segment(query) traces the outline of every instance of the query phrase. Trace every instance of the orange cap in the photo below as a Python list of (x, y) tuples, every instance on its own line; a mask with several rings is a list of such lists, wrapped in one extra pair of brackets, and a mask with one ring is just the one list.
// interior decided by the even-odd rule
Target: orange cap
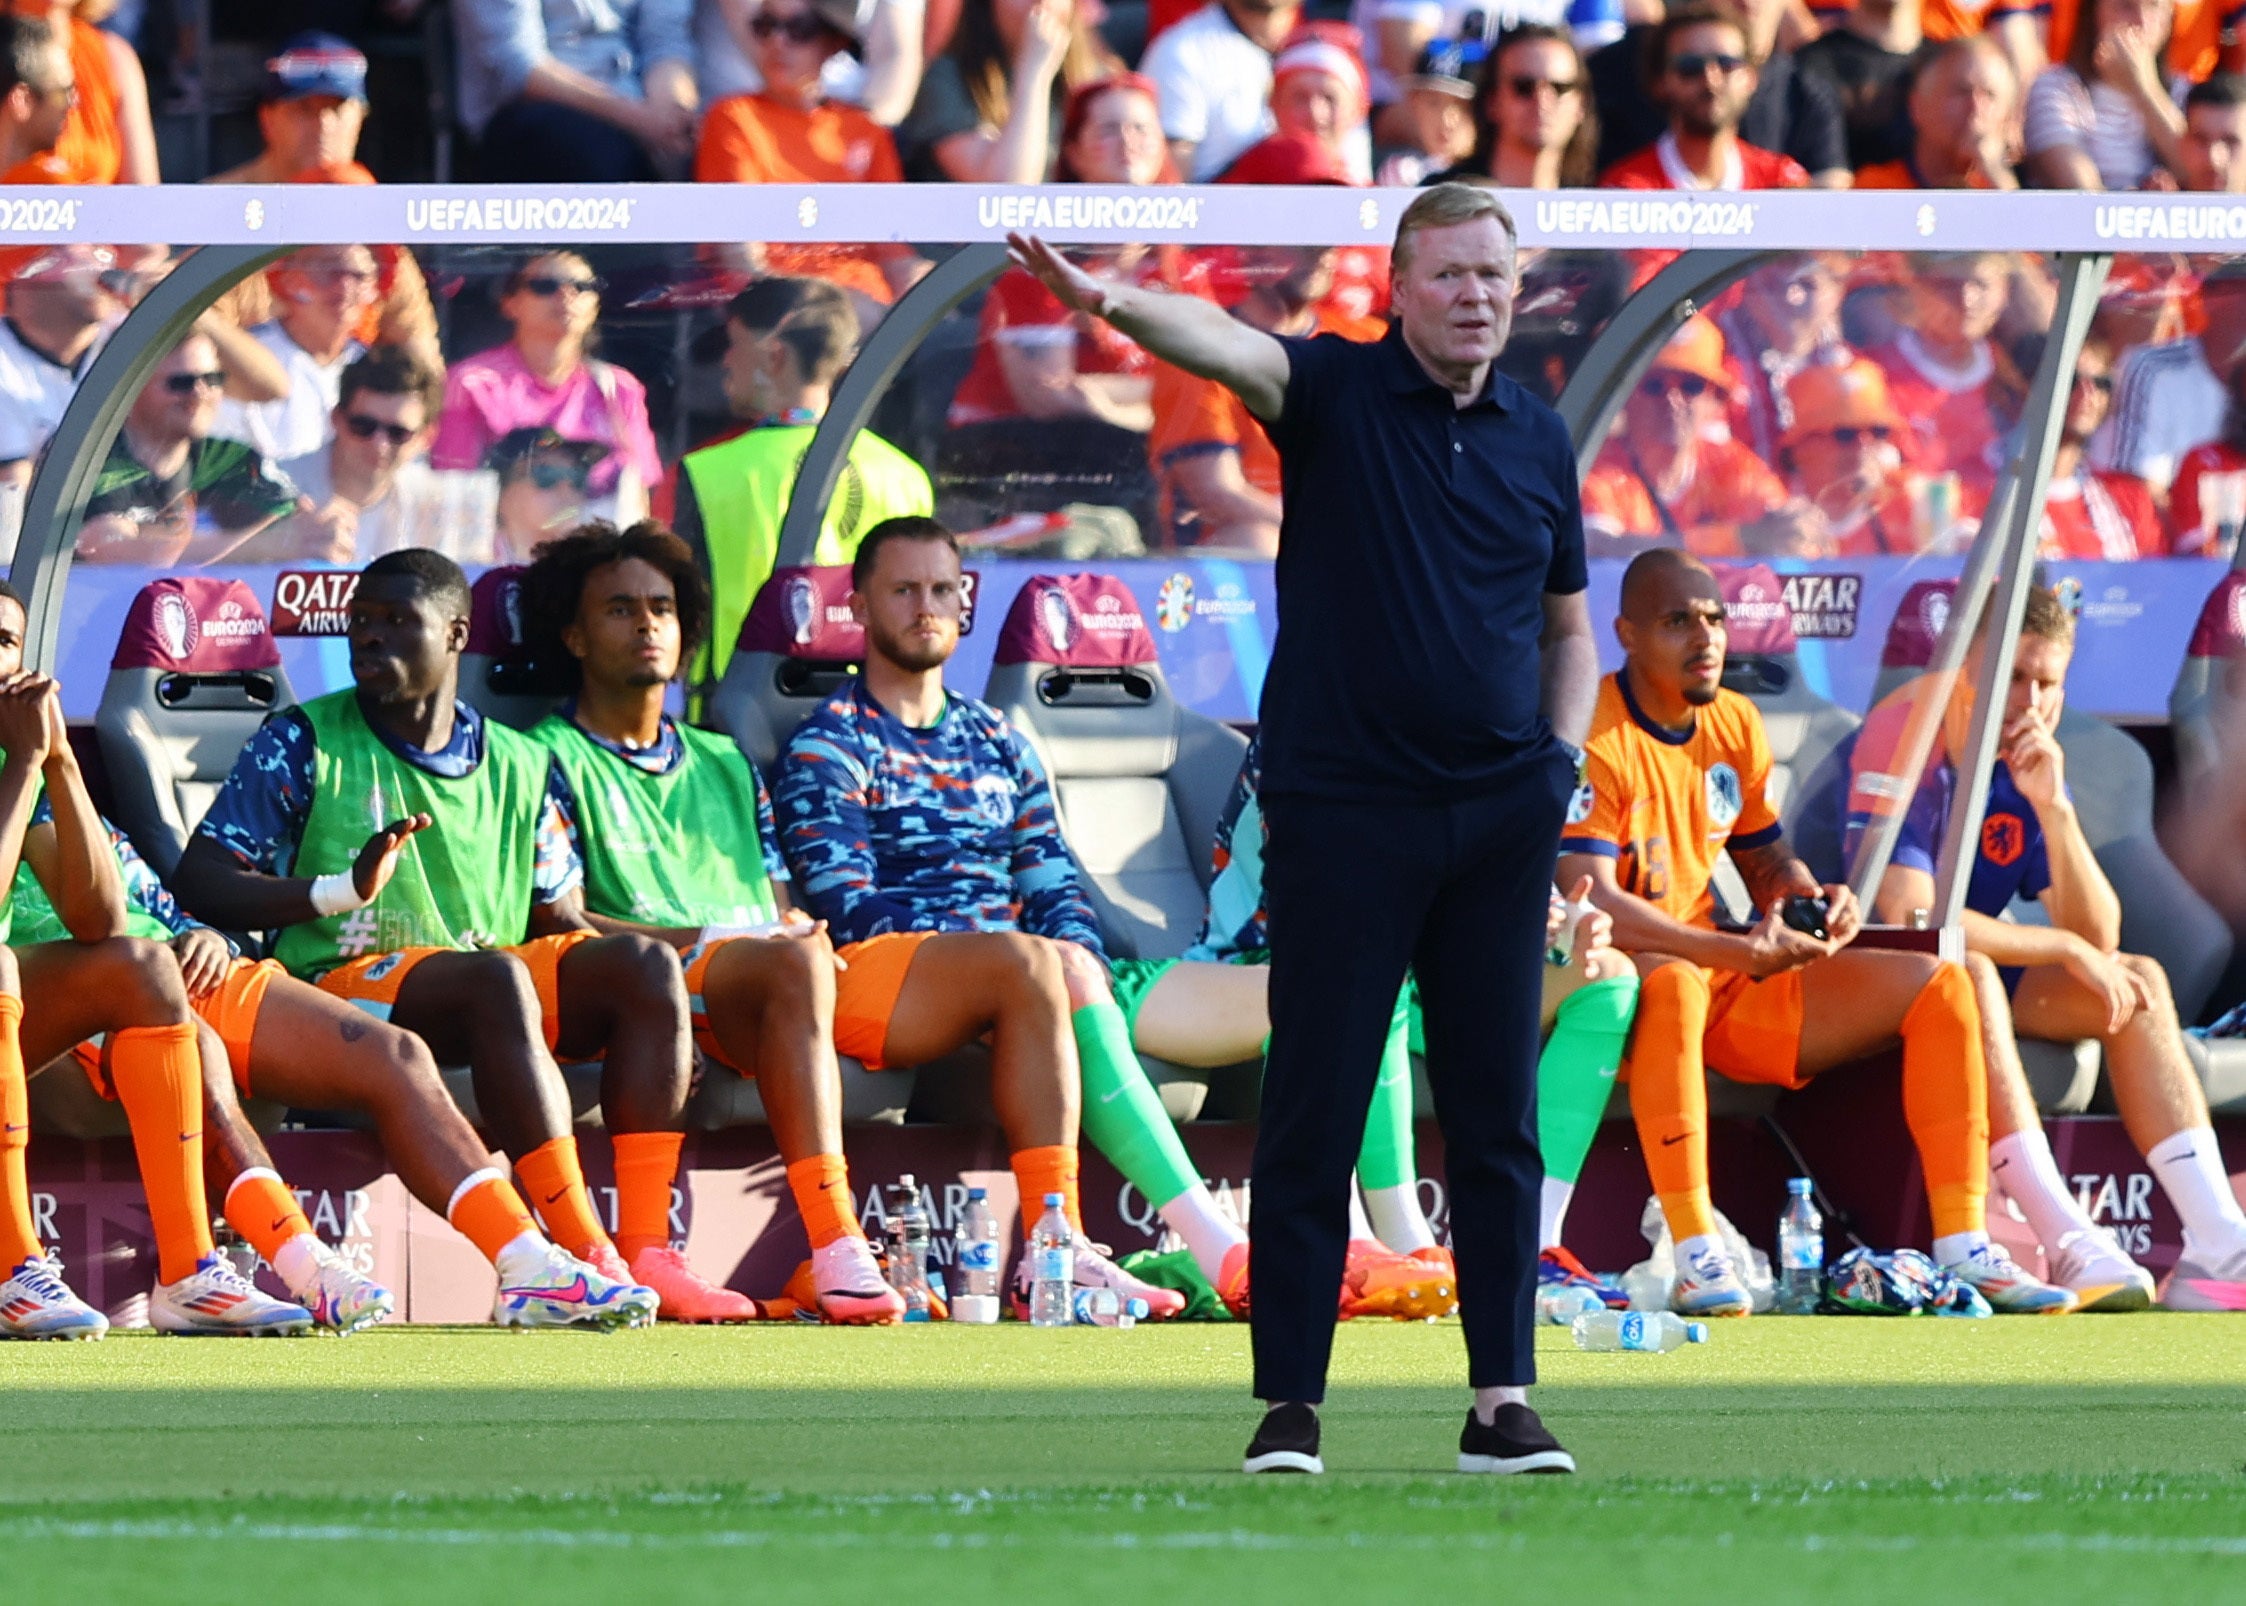
[(1786, 389), (1794, 420), (1785, 436), (1785, 444), (1792, 445), (1805, 436), (1846, 427), (1885, 427), (1898, 432), (1905, 426), (1889, 395), (1883, 371), (1876, 363), (1861, 359), (1840, 366), (1823, 364), (1810, 366), (1795, 376)]
[(1719, 330), (1706, 316), (1696, 315), (1686, 321), (1655, 357), (1648, 371), (1668, 371), (1694, 375), (1703, 379), (1719, 390), (1729, 392), (1735, 382), (1725, 360), (1725, 343)]

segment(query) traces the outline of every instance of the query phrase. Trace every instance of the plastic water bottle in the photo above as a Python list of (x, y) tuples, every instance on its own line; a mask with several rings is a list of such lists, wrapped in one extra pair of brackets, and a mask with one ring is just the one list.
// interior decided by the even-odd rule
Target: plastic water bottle
[(1072, 1300), (1074, 1285), (1074, 1231), (1063, 1209), (1063, 1196), (1056, 1192), (1044, 1195), (1045, 1209), (1032, 1230), (1029, 1246), (1031, 1265), (1030, 1324), (1038, 1327), (1066, 1327), (1075, 1322)]
[(896, 1190), (904, 1196), (901, 1206), (890, 1215), (889, 1228), (890, 1243), (889, 1272), (893, 1288), (905, 1300), (905, 1322), (928, 1322), (931, 1317), (931, 1293), (926, 1270), (931, 1234), (929, 1219), (922, 1206), (916, 1177), (908, 1173), (901, 1177)]
[(955, 1233), (949, 1314), (954, 1322), (991, 1325), (999, 1320), (1001, 1259), (997, 1224), (983, 1188), (970, 1188), (967, 1207)]
[(1076, 1324), (1123, 1328), (1129, 1328), (1145, 1318), (1149, 1308), (1145, 1300), (1135, 1297), (1123, 1299), (1112, 1290), (1099, 1288), (1074, 1288), (1072, 1302), (1072, 1312)]
[(1564, 1284), (1540, 1288), (1535, 1298), (1536, 1320), (1541, 1325), (1569, 1326), (1577, 1317), (1606, 1309), (1604, 1303), (1595, 1292), (1579, 1285)]
[(1575, 1317), (1570, 1327), (1575, 1344), (1581, 1350), (1599, 1352), (1623, 1351), (1664, 1352), (1675, 1350), (1688, 1343), (1706, 1343), (1708, 1335), (1707, 1323), (1686, 1321), (1671, 1312), (1601, 1311)]
[(1822, 1295), (1824, 1253), (1821, 1216), (1812, 1199), (1812, 1180), (1798, 1176), (1788, 1181), (1788, 1199), (1778, 1224), (1779, 1274), (1776, 1309), (1779, 1314), (1806, 1315), (1814, 1313)]

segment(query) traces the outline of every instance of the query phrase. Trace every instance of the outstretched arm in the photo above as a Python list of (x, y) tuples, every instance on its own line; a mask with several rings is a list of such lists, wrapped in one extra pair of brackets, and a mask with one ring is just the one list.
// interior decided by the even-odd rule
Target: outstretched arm
[(1285, 348), (1271, 335), (1254, 329), (1213, 303), (1195, 297), (1104, 281), (1085, 272), (1039, 238), (1012, 233), (1008, 245), (1015, 261), (1040, 281), (1065, 306), (1099, 317), (1157, 357), (1233, 390), (1259, 419), (1272, 424), (1280, 417), (1290, 370)]

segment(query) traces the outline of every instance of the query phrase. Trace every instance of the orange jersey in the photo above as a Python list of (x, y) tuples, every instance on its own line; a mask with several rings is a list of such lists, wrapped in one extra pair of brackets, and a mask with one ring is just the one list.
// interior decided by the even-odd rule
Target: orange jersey
[(118, 181), (122, 170), (123, 145), (118, 116), (119, 96), (103, 31), (72, 16), (67, 20), (68, 50), (75, 77), (76, 99), (66, 119), (54, 153), (70, 175), (66, 182), (77, 184), (111, 184)]
[[(758, 95), (738, 95), (719, 101), (705, 118), (695, 165), (696, 181), (734, 183), (901, 183), (901, 166), (891, 134), (857, 108), (828, 100), (805, 110)], [(764, 253), (768, 272), (781, 275), (798, 274), (823, 278), (887, 304), (894, 295), (879, 263), (911, 253), (900, 245), (769, 246)]]
[(1633, 460), (1626, 442), (1610, 437), (1581, 487), (1582, 514), (1586, 527), (1613, 536), (1678, 536), (1689, 550), (1703, 556), (1736, 556), (1739, 552), (1739, 528), (1789, 500), (1783, 482), (1749, 449), (1735, 440), (1698, 442), (1695, 467), (1681, 494), (1665, 503)]
[(1640, 716), (1619, 672), (1603, 678), (1587, 744), (1583, 781), (1570, 803), (1560, 845), (1562, 854), (1580, 852), (1614, 858), (1620, 886), (1682, 922), (1711, 927), (1715, 905), (1710, 883), (1720, 853), (1765, 845), (1781, 837), (1779, 818), (1765, 796), (1772, 761), (1760, 713), (1748, 699), (1727, 689), (1695, 712), (1692, 730), (1681, 737)]

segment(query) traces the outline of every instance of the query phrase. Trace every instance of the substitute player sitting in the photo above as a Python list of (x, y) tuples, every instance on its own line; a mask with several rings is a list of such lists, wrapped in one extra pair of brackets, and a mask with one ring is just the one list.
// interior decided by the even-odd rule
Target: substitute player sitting
[(697, 1042), (711, 1061), (755, 1080), (810, 1243), (819, 1308), (830, 1322), (863, 1323), (901, 1320), (905, 1302), (885, 1282), (856, 1215), (842, 1149), (839, 1071), (832, 1039), (836, 962), (823, 929), (791, 908), (766, 789), (749, 760), (729, 739), (678, 725), (662, 709), (666, 689), (705, 640), (712, 609), (710, 588), (683, 540), (657, 524), (642, 523), (623, 531), (596, 523), (542, 547), (522, 583), (525, 647), (572, 692), (568, 704), (529, 733), (551, 751), (567, 822), (584, 865), (586, 917), (603, 931), (645, 933), (680, 949)]
[[(467, 637), (469, 593), (460, 569), (442, 554), (411, 548), (379, 557), (365, 569), (349, 610), (353, 686), (272, 717), (246, 747), (182, 857), (173, 884), (186, 908), (223, 930), (278, 930), (274, 955), (292, 975), (421, 1037), (440, 1061), (470, 1064), (481, 1108), (556, 1241), (600, 1275), (589, 1299), (622, 1322), (648, 1320), (659, 1295), (668, 1315), (685, 1319), (747, 1316), (747, 1302), (703, 1282), (668, 1245), (667, 1221), (691, 1057), (684, 990), (673, 953), (644, 936), (598, 934), (581, 915), (576, 864), (549, 788), (546, 750), (457, 702), (458, 661)], [(584, 1185), (556, 1054), (603, 1057), (602, 1108), (616, 1156), (618, 1222), (632, 1265), (600, 1225)]]
[[(1772, 763), (1758, 710), (1720, 685), (1727, 635), (1719, 584), (1699, 561), (1669, 549), (1639, 555), (1625, 573), (1616, 628), (1627, 661), (1602, 682), (1582, 780), (1561, 839), (1561, 880), (1590, 875), (1596, 901), (1613, 916), (1615, 944), (1638, 958), (1643, 979), (1626, 1075), (1648, 1169), (1677, 1249), (1676, 1309), (1692, 1315), (1748, 1315), (1752, 1301), (1715, 1228), (1707, 1173), (1705, 1066), (1734, 1079), (1798, 1089), (1814, 1076), (1901, 1042), (1904, 1111), (1927, 1183), (1936, 1259), (2005, 1312), (2061, 1312), (2074, 1308), (2074, 1295), (2030, 1276), (1987, 1237), (1984, 1212), (1987, 1183), (1986, 1075), (1971, 981), (1963, 967), (1919, 952), (1849, 948), (1861, 915), (1846, 886), (1820, 884), (1788, 848), (1764, 790)], [(1751, 932), (1718, 929), (1710, 880), (1717, 853), (1728, 851), (1761, 914)], [(1797, 912), (1799, 924), (1823, 924), (1828, 936), (1803, 931), (1785, 917), (1789, 899), (1822, 900), (1822, 909)]]
[[(1235, 1310), (1247, 1301), (1247, 1240), (1201, 1180), (1133, 1051), (1130, 1029), (1113, 997), (1096, 926), (1057, 826), (1049, 783), (1028, 745), (992, 707), (944, 688), (943, 667), (957, 645), (964, 597), (955, 538), (933, 519), (887, 520), (866, 533), (853, 561), (852, 610), (866, 632), (865, 668), (806, 721), (787, 747), (774, 797), (784, 850), (808, 911), (826, 921), (849, 968), (838, 979), (836, 1046), (871, 1066), (920, 1064), (991, 1033), (994, 1101), (1012, 1144), (1028, 1227), (1039, 1195), (1061, 1192), (1076, 1223), (1075, 1142), (1080, 1085), (1083, 1130), (1183, 1240), (1204, 1276)], [(1183, 1297), (1132, 1279), (1081, 1240), (1076, 1251), (1077, 1278), (1145, 1298), (1156, 1315), (1176, 1314)]]
[[(2187, 1052), (2165, 972), (2153, 958), (2119, 952), (2122, 907), (2090, 847), (2065, 784), (2065, 758), (2055, 735), (2075, 639), (2075, 619), (2054, 593), (2039, 586), (2027, 599), (1962, 920), (1979, 1005), (1990, 1081), (1991, 1172), (2042, 1242), (2051, 1274), (2090, 1310), (2142, 1309), (2154, 1295), (2152, 1279), (2090, 1215), (2059, 1172), (2036, 1111), (2013, 1032), (2055, 1041), (2098, 1040), (2123, 1125), (2179, 1213), (2186, 1240), (2163, 1303), (2181, 1310), (2246, 1310), (2246, 1225)], [(1977, 638), (1946, 701), (1928, 767), (1916, 786), (1892, 767), (1913, 710), (1935, 690), (1931, 676), (1909, 682), (1874, 707), (1855, 743), (1850, 804), (1851, 836), (1893, 809), (1908, 808), (1875, 901), (1883, 918), (1899, 923), (1934, 904), (1933, 868), (1958, 794), (1954, 755), (1966, 751), (1984, 643)], [(2034, 898), (2046, 910), (2048, 927), (2003, 919), (2014, 898)]]

